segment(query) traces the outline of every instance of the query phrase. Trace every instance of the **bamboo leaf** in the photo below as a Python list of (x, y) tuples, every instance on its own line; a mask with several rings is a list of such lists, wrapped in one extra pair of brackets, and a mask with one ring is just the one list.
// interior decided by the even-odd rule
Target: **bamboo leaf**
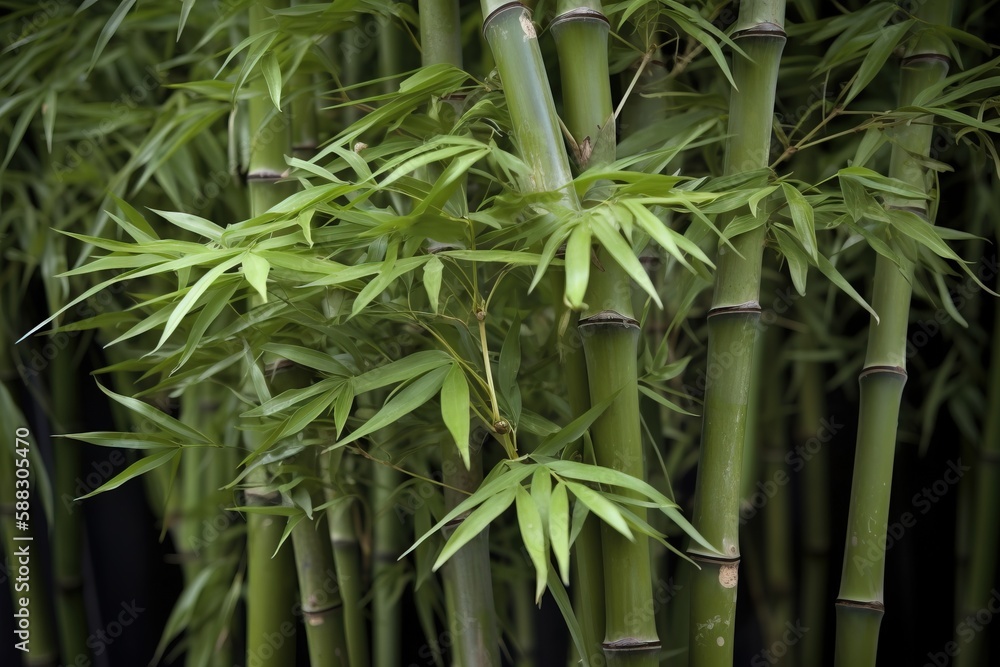
[(42, 106), (43, 118), (43, 126), (47, 150), (51, 155), (52, 149), (52, 141), (55, 123), (57, 108), (57, 92), (55, 88), (50, 88), (46, 94), (44, 102)]
[(188, 213), (164, 211), (154, 209), (150, 209), (174, 225), (183, 229), (187, 230), (221, 244), (224, 229), (212, 222), (197, 216)]
[(863, 90), (882, 69), (895, 48), (905, 35), (911, 26), (915, 23), (915, 19), (909, 19), (887, 27), (883, 26), (879, 32), (879, 36), (869, 48), (853, 82), (842, 104), (847, 105)]
[(592, 230), (604, 248), (619, 265), (652, 299), (662, 310), (663, 305), (645, 270), (642, 266), (632, 249), (620, 234), (604, 216), (595, 216), (592, 226)]
[(567, 445), (580, 439), (593, 423), (614, 401), (620, 395), (620, 389), (599, 403), (594, 405), (581, 415), (576, 418), (566, 426), (544, 440), (532, 453), (533, 458), (554, 456)]
[(213, 443), (208, 437), (197, 430), (164, 413), (141, 400), (117, 394), (98, 383), (99, 389), (110, 398), (154, 424), (178, 437), (184, 442), (209, 445)]
[(545, 591), (548, 574), (548, 560), (541, 517), (531, 495), (521, 485), (517, 485), (515, 489), (516, 495), (516, 508), (519, 526), (523, 542), (536, 572), (535, 602), (539, 604)]
[(809, 258), (789, 236), (775, 227), (774, 232), (783, 257), (787, 260), (790, 273), (794, 287), (799, 295), (805, 296), (809, 262)]
[(515, 464), (504, 461), (491, 471), (480, 487), (470, 496), (461, 502), (411, 545), (397, 560), (400, 560), (416, 549), (445, 525), (464, 513), (481, 504), (486, 500), (501, 492), (509, 491), (513, 502), (513, 487), (533, 472), (534, 466)]
[(244, 255), (242, 265), (245, 278), (250, 284), (260, 295), (265, 304), (267, 301), (267, 288), (266, 284), (270, 268), (269, 262), (261, 256), (251, 252)]
[(634, 542), (634, 537), (617, 505), (606, 499), (600, 494), (584, 485), (573, 482), (565, 481), (566, 486), (582, 504), (599, 517), (607, 524), (629, 540)]
[(182, 320), (195, 305), (200, 298), (223, 273), (240, 263), (243, 257), (237, 256), (220, 263), (212, 268), (200, 279), (190, 289), (171, 314), (167, 321), (166, 325), (159, 341), (151, 353), (159, 349), (165, 343), (180, 324)]
[(102, 30), (99, 36), (87, 70), (91, 71), (105, 48), (129, 12), (135, 4), (136, 0), (122, 0), (118, 7), (112, 14)]
[(188, 18), (196, 0), (184, 0), (180, 12), (177, 34), (175, 41), (178, 43)]
[(569, 236), (566, 247), (565, 260), (565, 297), (571, 308), (578, 308), (582, 305), (589, 280), (592, 252), (591, 245), (591, 231), (585, 217), (579, 224), (575, 226)]
[(281, 113), (281, 99), (282, 77), (280, 67), (276, 56), (273, 51), (265, 54), (261, 60), (261, 68), (269, 93), (271, 99), (276, 109)]
[(555, 573), (550, 570), (548, 580), (548, 587), (551, 594), (562, 614), (569, 633), (574, 643), (577, 653), (580, 657), (580, 663), (582, 667), (591, 667), (592, 664), (583, 640), (581, 628), (574, 612), (568, 595), (562, 583), (556, 577)]
[(470, 469), (469, 444), (470, 420), (470, 393), (464, 370), (459, 363), (454, 363), (445, 377), (441, 390), (441, 406), (442, 420), (454, 439), (466, 468)]
[(172, 461), (180, 452), (179, 448), (155, 452), (144, 457), (130, 466), (110, 480), (91, 492), (77, 498), (74, 500), (82, 500), (117, 488), (126, 482), (145, 473), (160, 467)]
[(71, 439), (89, 443), (94, 445), (126, 449), (141, 450), (163, 448), (177, 448), (181, 446), (177, 443), (166, 439), (158, 435), (153, 434), (129, 432), (105, 432), (93, 432), (70, 434), (63, 436)]
[(298, 364), (321, 372), (339, 376), (345, 376), (349, 374), (348, 369), (328, 353), (300, 346), (274, 343), (265, 343), (261, 349)]
[(839, 288), (847, 294), (857, 303), (870, 313), (877, 323), (879, 322), (878, 316), (872, 308), (834, 266), (827, 258), (820, 254), (817, 259), (817, 268)]
[(805, 198), (795, 187), (783, 182), (781, 185), (783, 193), (788, 204), (791, 217), (799, 239), (802, 243), (806, 252), (815, 262), (818, 256), (818, 245), (816, 240), (814, 214), (813, 210)]
[(483, 502), (481, 506), (464, 519), (446, 543), (431, 569), (436, 571), (453, 555), (470, 541), (480, 535), (492, 521), (505, 511), (513, 502), (516, 494), (516, 490), (520, 485), (503, 490)]
[(435, 314), (438, 314), (440, 289), (442, 281), (443, 269), (443, 264), (438, 257), (434, 256), (424, 265), (423, 274), (423, 283), (432, 309)]
[(449, 372), (451, 368), (438, 368), (430, 371), (403, 389), (397, 394), (386, 402), (382, 408), (359, 428), (324, 451), (337, 447), (342, 447), (384, 427), (394, 423), (407, 414), (424, 404), (440, 390), (445, 377)]
[(570, 556), (569, 525), (569, 513), (568, 496), (565, 485), (559, 481), (553, 488), (549, 504), (549, 532), (551, 544), (563, 583), (569, 586)]
[(520, 389), (517, 382), (518, 373), (521, 363), (521, 348), (520, 344), (521, 322), (519, 317), (515, 317), (508, 329), (501, 349), (498, 368), (497, 381), (500, 394), (512, 413), (506, 416), (515, 426), (520, 418), (522, 403)]
[(362, 394), (392, 384), (410, 379), (446, 365), (450, 367), (454, 360), (446, 353), (439, 350), (424, 350), (410, 355), (404, 358), (376, 368), (355, 377), (352, 381), (356, 394)]
[(690, 416), (700, 416), (686, 410), (669, 400), (660, 393), (653, 390), (642, 384), (638, 385), (639, 392), (645, 395), (654, 401), (674, 412)]

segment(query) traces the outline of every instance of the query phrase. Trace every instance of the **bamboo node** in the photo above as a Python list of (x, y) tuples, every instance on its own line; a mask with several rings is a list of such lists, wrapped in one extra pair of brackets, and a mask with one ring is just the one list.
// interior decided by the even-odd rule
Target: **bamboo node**
[(484, 19), (483, 27), (484, 35), (493, 20), (502, 13), (512, 9), (520, 9), (526, 13), (529, 12), (528, 8), (519, 1), (505, 3), (494, 10)]
[(579, 320), (577, 325), (580, 329), (593, 326), (618, 325), (627, 328), (638, 328), (639, 324), (635, 319), (621, 314), (613, 310), (604, 310), (585, 318)]
[(602, 12), (588, 8), (580, 7), (566, 11), (552, 19), (549, 25), (550, 29), (562, 23), (570, 21), (598, 21), (606, 24), (610, 24), (609, 20)]
[(859, 375), (859, 381), (870, 375), (881, 374), (886, 374), (899, 376), (905, 381), (908, 376), (905, 368), (891, 365), (872, 365), (864, 368)]
[(732, 34), (731, 39), (735, 40), (746, 37), (762, 37), (786, 39), (787, 35), (782, 26), (769, 22), (762, 22), (746, 29), (737, 31)]
[(710, 309), (707, 317), (710, 318), (721, 315), (746, 314), (754, 314), (758, 315), (762, 312), (758, 301), (749, 301), (745, 303), (725, 306), (714, 307)]
[(834, 602), (836, 606), (856, 608), (859, 609), (872, 611), (880, 614), (884, 613), (884, 603), (877, 601), (867, 602), (863, 601), (844, 599), (838, 599)]
[(660, 640), (641, 640), (631, 637), (627, 637), (611, 641), (602, 642), (602, 648), (608, 651), (629, 652), (660, 651), (661, 645)]

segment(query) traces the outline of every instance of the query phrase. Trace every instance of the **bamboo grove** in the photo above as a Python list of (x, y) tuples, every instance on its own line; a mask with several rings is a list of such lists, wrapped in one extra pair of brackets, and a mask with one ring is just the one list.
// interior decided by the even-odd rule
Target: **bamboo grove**
[[(166, 1), (0, 2), (0, 125), (5, 139), (0, 170), (0, 509), (13, 641), (3, 665), (158, 664), (194, 667), (578, 665), (727, 667), (731, 666), (995, 665), (1000, 535), (1000, 341), (996, 242), (1000, 237), (1000, 65), (996, 3), (634, 0), (460, 3), (456, 0), (194, 0)], [(130, 609), (110, 580), (134, 569), (163, 600), (163, 617)]]

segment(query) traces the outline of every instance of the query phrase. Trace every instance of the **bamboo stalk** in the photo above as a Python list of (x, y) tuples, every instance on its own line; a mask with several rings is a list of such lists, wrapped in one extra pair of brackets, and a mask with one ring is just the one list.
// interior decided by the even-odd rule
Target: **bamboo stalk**
[[(249, 513), (247, 520), (248, 547), (247, 552), (247, 663), (267, 667), (284, 667), (295, 663), (295, 627), (293, 613), (295, 606), (294, 588), (289, 575), (294, 572), (295, 564), (291, 548), (277, 549), (282, 535), (284, 522), (274, 515), (259, 513)], [(245, 491), (247, 506), (260, 507), (277, 504), (280, 496), (275, 492), (261, 492), (261, 485)]]
[[(603, 271), (592, 271), (585, 298), (586, 305), (577, 323), (582, 338), (592, 405), (621, 393), (592, 426), (596, 463), (645, 479), (640, 420), (636, 364), (639, 327), (633, 311), (631, 282), (625, 271), (601, 248), (596, 252)], [(611, 162), (615, 156), (615, 138), (607, 49), (609, 26), (598, 2), (560, 2), (551, 28), (558, 48), (567, 128), (576, 145), (574, 153), (580, 169)], [(601, 535), (605, 590), (605, 634), (602, 649), (609, 665), (654, 665), (660, 647), (654, 612), (650, 555), (648, 538), (638, 533), (632, 542), (608, 526), (602, 526)], [(640, 518), (645, 520), (646, 510), (635, 508)]]
[[(448, 628), (453, 640), (452, 663), (455, 667), (474, 667), (480, 665), (500, 665), (499, 640), (491, 572), (488, 527), (447, 560), (442, 569)], [(419, 0), (418, 5), (420, 21), (421, 56), (424, 67), (444, 62), (462, 68), (461, 25), (458, 0)], [(478, 488), (482, 481), (482, 447), (480, 442), (469, 442), (469, 469), (450, 438), (444, 433), (446, 441), (441, 444), (440, 451), (446, 510), (451, 510)], [(466, 211), (465, 188), (463, 183), (448, 202), (459, 211)], [(468, 514), (458, 517), (445, 527), (442, 534), (446, 539), (451, 536)], [(462, 103), (461, 99), (451, 99), (450, 103), (459, 111)], [(473, 426), (471, 433), (475, 434), (478, 430)]]
[[(83, 591), (84, 524), (81, 509), (78, 503), (55, 502), (53, 506), (53, 574), (56, 593), (56, 612), (61, 650), (68, 662), (83, 658), (89, 660), (91, 655), (87, 642), (89, 631)], [(78, 416), (76, 382), (72, 360), (75, 349), (69, 347), (52, 360), (50, 392), (54, 429), (67, 433), (77, 432)], [(71, 498), (75, 496), (75, 485), (81, 469), (83, 444), (66, 438), (57, 437), (52, 439), (55, 473), (55, 498)]]
[[(442, 568), (449, 629), (452, 640), (452, 666), (457, 667), (500, 666), (499, 646), (489, 553), (489, 528), (487, 527), (446, 562)], [(456, 446), (442, 447), (442, 467), (447, 473), (448, 485), (444, 489), (446, 511), (451, 511), (482, 483), (482, 447), (480, 442), (471, 442), (469, 452), (470, 466), (467, 470)], [(448, 540), (467, 515), (458, 517), (443, 528), (442, 536)]]
[(398, 599), (394, 594), (392, 573), (397, 568), (397, 560), (402, 550), (403, 528), (392, 509), (396, 498), (396, 492), (403, 480), (399, 471), (389, 465), (375, 465), (372, 492), (372, 502), (375, 514), (373, 530), (372, 579), (373, 596), (372, 601), (373, 667), (395, 667), (400, 664), (401, 611)]
[(802, 384), (799, 396), (799, 418), (796, 440), (812, 455), (808, 462), (801, 456), (804, 496), (802, 501), (803, 515), (809, 519), (803, 522), (802, 531), (803, 566), (800, 596), (803, 624), (812, 630), (802, 638), (799, 657), (802, 665), (822, 665), (826, 645), (824, 641), (827, 603), (826, 598), (830, 543), (829, 476), (829, 445), (823, 444), (814, 454), (809, 446), (810, 439), (816, 436), (816, 430), (824, 416), (823, 377), (820, 362), (802, 362)]
[[(968, 618), (973, 617), (988, 603), (995, 584), (994, 576), (1000, 543), (996, 527), (1000, 524), (1000, 408), (1000, 312), (998, 310), (993, 332), (988, 391), (988, 404), (976, 464), (974, 500), (971, 504), (970, 551), (967, 578), (960, 593), (959, 627), (969, 627)], [(970, 638), (959, 631), (955, 638), (962, 649), (955, 659), (957, 667), (970, 667), (989, 663), (987, 651), (988, 639), (985, 632), (974, 632)]]
[[(687, 554), (701, 566), (691, 576), (690, 664), (694, 667), (728, 665), (732, 663), (737, 585), (740, 557), (738, 538), (740, 478), (755, 337), (760, 313), (759, 298), (764, 226), (731, 239), (736, 252), (720, 246), (714, 295), (709, 317), (708, 375), (693, 525), (708, 541), (726, 555), (719, 559), (692, 542)], [(750, 0), (741, 4), (733, 38), (747, 56), (734, 55), (733, 76), (737, 89), (732, 90), (725, 167), (726, 175), (768, 166), (777, 71), (784, 44), (784, 1)], [(725, 354), (733, 363), (723, 365), (719, 360)]]
[[(365, 590), (359, 543), (353, 517), (354, 502), (343, 489), (342, 469), (344, 464), (343, 449), (337, 449), (320, 457), (321, 475), (324, 480), (328, 502), (338, 500), (326, 509), (330, 542), (333, 550), (333, 558), (342, 604), (343, 631), (347, 649), (348, 665), (370, 665), (367, 624), (365, 618), (363, 601)], [(361, 408), (358, 414), (366, 419), (375, 413), (369, 408)], [(370, 412), (366, 417), (364, 411)]]
[[(871, 320), (865, 364), (860, 376), (860, 414), (841, 587), (836, 604), (837, 628), (835, 663), (838, 667), (875, 665), (880, 622), (884, 612), (883, 595), (886, 533), (899, 408), (906, 377), (906, 339), (911, 289), (912, 266), (900, 268), (880, 254), (876, 261), (872, 305), (880, 320)], [(906, 106), (924, 89), (939, 82), (947, 74), (949, 63), (945, 43), (927, 30), (912, 37), (901, 67), (899, 105)], [(929, 153), (933, 130), (930, 116), (895, 128), (889, 175), (927, 193), (924, 160)], [(929, 0), (916, 9), (917, 18), (932, 25), (947, 24), (951, 10), (948, 0)], [(903, 208), (929, 219), (927, 202), (887, 197), (886, 208)]]
[[(247, 522), (248, 563), (247, 622), (247, 663), (268, 667), (282, 667), (295, 662), (295, 627), (293, 613), (295, 602), (295, 590), (291, 581), (295, 566), (292, 549), (278, 548), (283, 531), (283, 523), (274, 515), (250, 512)], [(285, 168), (284, 155), (290, 144), (287, 120), (274, 111), (263, 75), (251, 81), (252, 95), (247, 104), (250, 145), (247, 178), (252, 216), (260, 215), (285, 197), (290, 187), (280, 181)], [(279, 495), (268, 487), (269, 473), (265, 467), (258, 467), (248, 477), (249, 488), (245, 490), (247, 506), (266, 506), (280, 503)], [(268, 10), (280, 9), (284, 3), (279, 0), (259, 0), (250, 7), (249, 31), (252, 36), (273, 28), (273, 19)], [(248, 430), (245, 436), (247, 447), (253, 451), (255, 438)]]
[[(362, 664), (349, 662), (343, 619), (343, 605), (338, 588), (339, 578), (335, 576), (333, 552), (327, 535), (320, 532), (322, 514), (302, 519), (292, 530), (291, 535), (299, 584), (300, 600), (308, 643), (310, 665), (346, 666), (350, 664)], [(311, 469), (317, 469), (319, 463), (314, 450), (300, 456), (300, 463)], [(314, 506), (325, 501), (318, 497), (319, 491), (317, 483), (305, 481), (301, 483), (314, 499)]]
[[(764, 638), (766, 648), (782, 643), (787, 623), (793, 620), (794, 601), (793, 597), (792, 522), (791, 490), (780, 481), (789, 479), (785, 457), (787, 448), (783, 402), (784, 366), (778, 362), (781, 352), (780, 330), (772, 326), (763, 336), (765, 352), (759, 356), (757, 365), (761, 374), (760, 394), (763, 399), (762, 419), (758, 427), (759, 449), (762, 460), (761, 471), (765, 486), (764, 493), (770, 494), (767, 485), (776, 485), (776, 490), (762, 510), (762, 522), (765, 548), (759, 553), (763, 556), (767, 604), (770, 608), (767, 618), (768, 624)], [(791, 651), (782, 658), (783, 667), (795, 667), (795, 653)], [(761, 489), (755, 488), (753, 493), (760, 493)]]

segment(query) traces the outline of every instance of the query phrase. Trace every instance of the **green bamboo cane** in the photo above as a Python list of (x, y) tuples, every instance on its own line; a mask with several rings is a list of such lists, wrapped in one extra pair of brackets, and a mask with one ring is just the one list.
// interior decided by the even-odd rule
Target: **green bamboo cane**
[[(274, 515), (252, 511), (247, 518), (248, 563), (247, 622), (247, 663), (268, 667), (284, 667), (295, 662), (295, 627), (294, 620), (295, 590), (292, 582), (295, 569), (292, 549), (279, 547), (284, 522)], [(247, 105), (250, 136), (249, 166), (247, 178), (252, 216), (258, 216), (283, 199), (289, 191), (288, 184), (279, 183), (285, 168), (284, 155), (290, 144), (287, 120), (273, 109), (263, 76), (259, 76), (250, 83), (253, 94)], [(247, 506), (265, 506), (279, 504), (280, 495), (268, 487), (269, 477), (267, 469), (261, 465), (248, 478), (250, 487), (245, 490)], [(283, 3), (277, 0), (259, 0), (250, 7), (250, 35), (256, 35), (274, 27), (274, 20), (269, 11), (281, 8)], [(253, 451), (255, 439), (249, 431), (245, 433), (248, 447)]]
[[(817, 428), (825, 415), (822, 367), (819, 362), (805, 361), (801, 363), (802, 382), (799, 397), (799, 416), (796, 441), (811, 455), (808, 461), (802, 455), (796, 460), (802, 462), (803, 516), (808, 517), (802, 527), (803, 568), (800, 595), (803, 624), (811, 629), (802, 639), (800, 647), (800, 662), (805, 665), (822, 665), (826, 645), (824, 641), (827, 603), (826, 596), (830, 544), (829, 491), (829, 445), (824, 442), (814, 454), (809, 446), (810, 439), (817, 436)], [(815, 349), (810, 335), (805, 345), (806, 349)], [(793, 463), (793, 472), (798, 463)]]
[[(640, 478), (645, 478), (640, 423), (637, 358), (639, 328), (633, 312), (631, 282), (624, 270), (604, 250), (598, 250), (598, 258), (605, 270), (592, 272), (585, 297), (586, 305), (577, 324), (582, 337), (592, 404), (601, 402), (621, 392), (605, 412), (592, 424), (596, 462)], [(560, 2), (551, 28), (559, 53), (566, 126), (576, 145), (574, 153), (581, 169), (614, 161), (615, 137), (607, 51), (609, 26), (598, 2)], [(609, 665), (655, 665), (660, 646), (656, 628), (648, 538), (638, 534), (631, 542), (610, 527), (602, 526), (601, 537), (605, 578), (605, 633), (602, 652)], [(636, 512), (644, 519), (645, 510)]]
[[(492, 574), (489, 557), (489, 531), (488, 526), (446, 562), (442, 568), (449, 630), (452, 640), (452, 666), (457, 667), (500, 666), (499, 642), (493, 593)], [(470, 442), (470, 468), (466, 468), (457, 448), (451, 445), (442, 448), (442, 469), (447, 472), (448, 485), (444, 490), (446, 510), (453, 509), (482, 483), (482, 451), (481, 442)], [(466, 516), (459, 516), (443, 528), (443, 537), (448, 540)]]
[[(761, 553), (764, 563), (764, 578), (767, 602), (770, 609), (765, 639), (765, 648), (782, 643), (787, 623), (793, 619), (794, 601), (793, 597), (792, 522), (791, 490), (784, 481), (789, 479), (785, 458), (787, 446), (783, 408), (784, 366), (777, 361), (781, 353), (781, 331), (776, 327), (772, 327), (762, 336), (765, 352), (756, 360), (761, 376), (760, 394), (764, 402), (758, 434), (764, 484), (764, 489), (755, 488), (754, 493), (762, 492), (771, 497), (762, 510), (762, 524), (764, 536), (764, 549)], [(794, 667), (796, 654), (790, 651), (782, 657), (783, 667)], [(768, 485), (776, 485), (772, 496)]]
[[(993, 333), (986, 415), (975, 468), (975, 487), (970, 530), (971, 538), (967, 579), (960, 594), (959, 626), (974, 627), (966, 619), (973, 617), (988, 603), (995, 584), (995, 573), (999, 543), (997, 528), (1000, 523), (1000, 408), (1000, 311), (997, 312)], [(955, 640), (961, 648), (956, 660), (957, 667), (970, 667), (989, 663), (987, 633), (976, 632), (970, 637), (959, 631)]]
[[(365, 590), (357, 532), (354, 525), (354, 500), (348, 496), (343, 487), (343, 466), (345, 462), (343, 449), (336, 449), (320, 457), (321, 475), (324, 481), (328, 502), (335, 501), (326, 510), (330, 543), (332, 547), (337, 582), (342, 603), (336, 610), (342, 618), (344, 638), (347, 649), (348, 665), (370, 665), (367, 625), (364, 613), (363, 599)], [(361, 407), (357, 415), (367, 420), (375, 413), (371, 408)]]
[[(402, 619), (396, 575), (403, 564), (396, 562), (402, 550), (406, 526), (393, 510), (397, 499), (397, 490), (403, 482), (403, 474), (392, 465), (392, 449), (387, 445), (397, 442), (403, 435), (390, 428), (372, 434), (369, 438), (372, 444), (372, 455), (381, 462), (374, 462), (372, 483), (370, 488), (373, 513), (371, 568), (372, 659), (374, 667), (396, 667), (401, 661), (401, 643)], [(390, 77), (402, 70), (402, 48), (403, 36), (393, 23), (385, 26), (379, 36), (379, 76)], [(384, 93), (392, 93), (398, 83), (391, 77), (384, 82)]]
[[(661, 69), (649, 63), (666, 61), (662, 50), (652, 42), (657, 33), (656, 8), (649, 7), (649, 15), (643, 16), (641, 12), (630, 19), (636, 30), (630, 41), (644, 52), (635, 65), (624, 71), (619, 78), (621, 90), (628, 90), (632, 85), (632, 92), (622, 107), (618, 118), (622, 137), (626, 138), (668, 117), (670, 101), (665, 93), (676, 88), (676, 82)], [(657, 633), (661, 640), (662, 655), (666, 665), (687, 665), (689, 591), (688, 580), (690, 565), (679, 560), (672, 576), (668, 576), (674, 555), (665, 550), (659, 563), (654, 562), (655, 569), (668, 584), (666, 590), (670, 597), (660, 607), (657, 616)], [(645, 397), (641, 397), (640, 407), (644, 421), (654, 438), (661, 438), (671, 416), (661, 404)], [(659, 345), (668, 325), (667, 310), (653, 309), (647, 315), (647, 343), (652, 350)], [(665, 272), (654, 268), (650, 277), (660, 293), (664, 292)], [(646, 251), (655, 259), (662, 260), (664, 253), (657, 247), (650, 246)], [(678, 166), (683, 157), (679, 156), (665, 169), (671, 171)], [(670, 224), (670, 211), (664, 214), (664, 224)], [(652, 520), (662, 518), (653, 514)]]
[[(56, 610), (61, 650), (68, 662), (78, 660), (81, 656), (88, 661), (92, 653), (86, 643), (89, 632), (83, 590), (84, 523), (79, 504), (59, 501), (53, 504), (53, 570), (57, 599)], [(54, 426), (64, 434), (77, 431), (78, 413), (75, 371), (72, 360), (76, 348), (71, 347), (61, 351), (52, 361), (50, 394)], [(70, 498), (76, 495), (74, 490), (82, 465), (82, 443), (56, 436), (53, 441), (56, 498)]]
[[(582, 641), (591, 663), (603, 655), (603, 643), (605, 632), (604, 570), (600, 521), (595, 517), (588, 515), (573, 546), (572, 557), (572, 590), (574, 594), (573, 607), (581, 628)], [(569, 405), (574, 414), (583, 414), (590, 406), (586, 361), (581, 345), (575, 344), (565, 357), (564, 368)], [(582, 441), (576, 444), (584, 461), (593, 464), (594, 460), (585, 456)], [(568, 324), (574, 328), (569, 334), (574, 335), (578, 318), (574, 312)], [(571, 665), (578, 664), (579, 658), (575, 646), (571, 652)]]
[[(840, 591), (836, 605), (837, 628), (835, 662), (838, 667), (862, 667), (875, 664), (880, 623), (884, 612), (883, 590), (885, 561), (884, 553), (899, 406), (906, 377), (906, 339), (911, 291), (912, 265), (902, 269), (880, 254), (876, 261), (872, 305), (880, 320), (871, 320), (867, 352), (860, 378), (860, 412), (845, 552)], [(902, 63), (899, 100), (904, 107), (924, 90), (940, 81), (948, 73), (949, 61), (945, 43), (927, 29), (912, 37)], [(926, 116), (895, 128), (889, 175), (927, 193), (925, 160), (929, 153), (933, 131), (932, 118)], [(929, 0), (917, 8), (917, 18), (931, 25), (947, 25), (951, 10), (949, 0)], [(909, 210), (928, 220), (928, 204), (924, 202), (887, 196), (886, 207)]]
[[(732, 664), (737, 584), (739, 564), (739, 507), (740, 477), (756, 326), (760, 316), (759, 297), (764, 226), (731, 239), (736, 252), (724, 246), (719, 249), (714, 297), (709, 315), (708, 373), (693, 526), (726, 557), (716, 558), (692, 542), (687, 553), (701, 568), (693, 573), (691, 584), (690, 664), (694, 667), (713, 667)], [(784, 1), (750, 0), (741, 4), (732, 38), (747, 56), (734, 55), (733, 76), (737, 89), (732, 90), (725, 169), (727, 175), (768, 166), (776, 80), (784, 41)], [(732, 359), (732, 364), (721, 364), (722, 355)]]
[[(292, 529), (291, 535), (299, 584), (300, 601), (306, 633), (311, 665), (346, 666), (353, 663), (348, 661), (347, 643), (344, 634), (343, 607), (338, 588), (331, 542), (325, 532), (321, 533), (322, 513), (301, 519)], [(321, 485), (314, 481), (306, 480), (299, 484), (312, 497), (314, 507), (323, 502)], [(298, 463), (308, 469), (320, 472), (320, 466), (315, 450), (300, 455)]]
[[(442, 568), (442, 575), (449, 631), (452, 637), (452, 663), (457, 667), (500, 664), (498, 632), (490, 563), (488, 527), (456, 553)], [(419, 0), (418, 7), (420, 22), (421, 57), (424, 67), (444, 62), (462, 68), (461, 25), (458, 0)], [(480, 442), (470, 442), (468, 469), (455, 445), (449, 441), (440, 446), (446, 510), (451, 510), (478, 488), (482, 481), (482, 448)], [(462, 211), (466, 208), (463, 185), (453, 196), (450, 203)], [(450, 537), (467, 515), (462, 515), (445, 527), (443, 536)], [(458, 111), (462, 100), (449, 100)]]
[(392, 575), (397, 566), (397, 559), (402, 551), (404, 526), (399, 522), (393, 508), (402, 477), (398, 470), (387, 464), (375, 465), (372, 489), (372, 503), (374, 510), (372, 565), (372, 596), (373, 667), (396, 667), (400, 662), (401, 615), (398, 598), (394, 591), (394, 582)]

